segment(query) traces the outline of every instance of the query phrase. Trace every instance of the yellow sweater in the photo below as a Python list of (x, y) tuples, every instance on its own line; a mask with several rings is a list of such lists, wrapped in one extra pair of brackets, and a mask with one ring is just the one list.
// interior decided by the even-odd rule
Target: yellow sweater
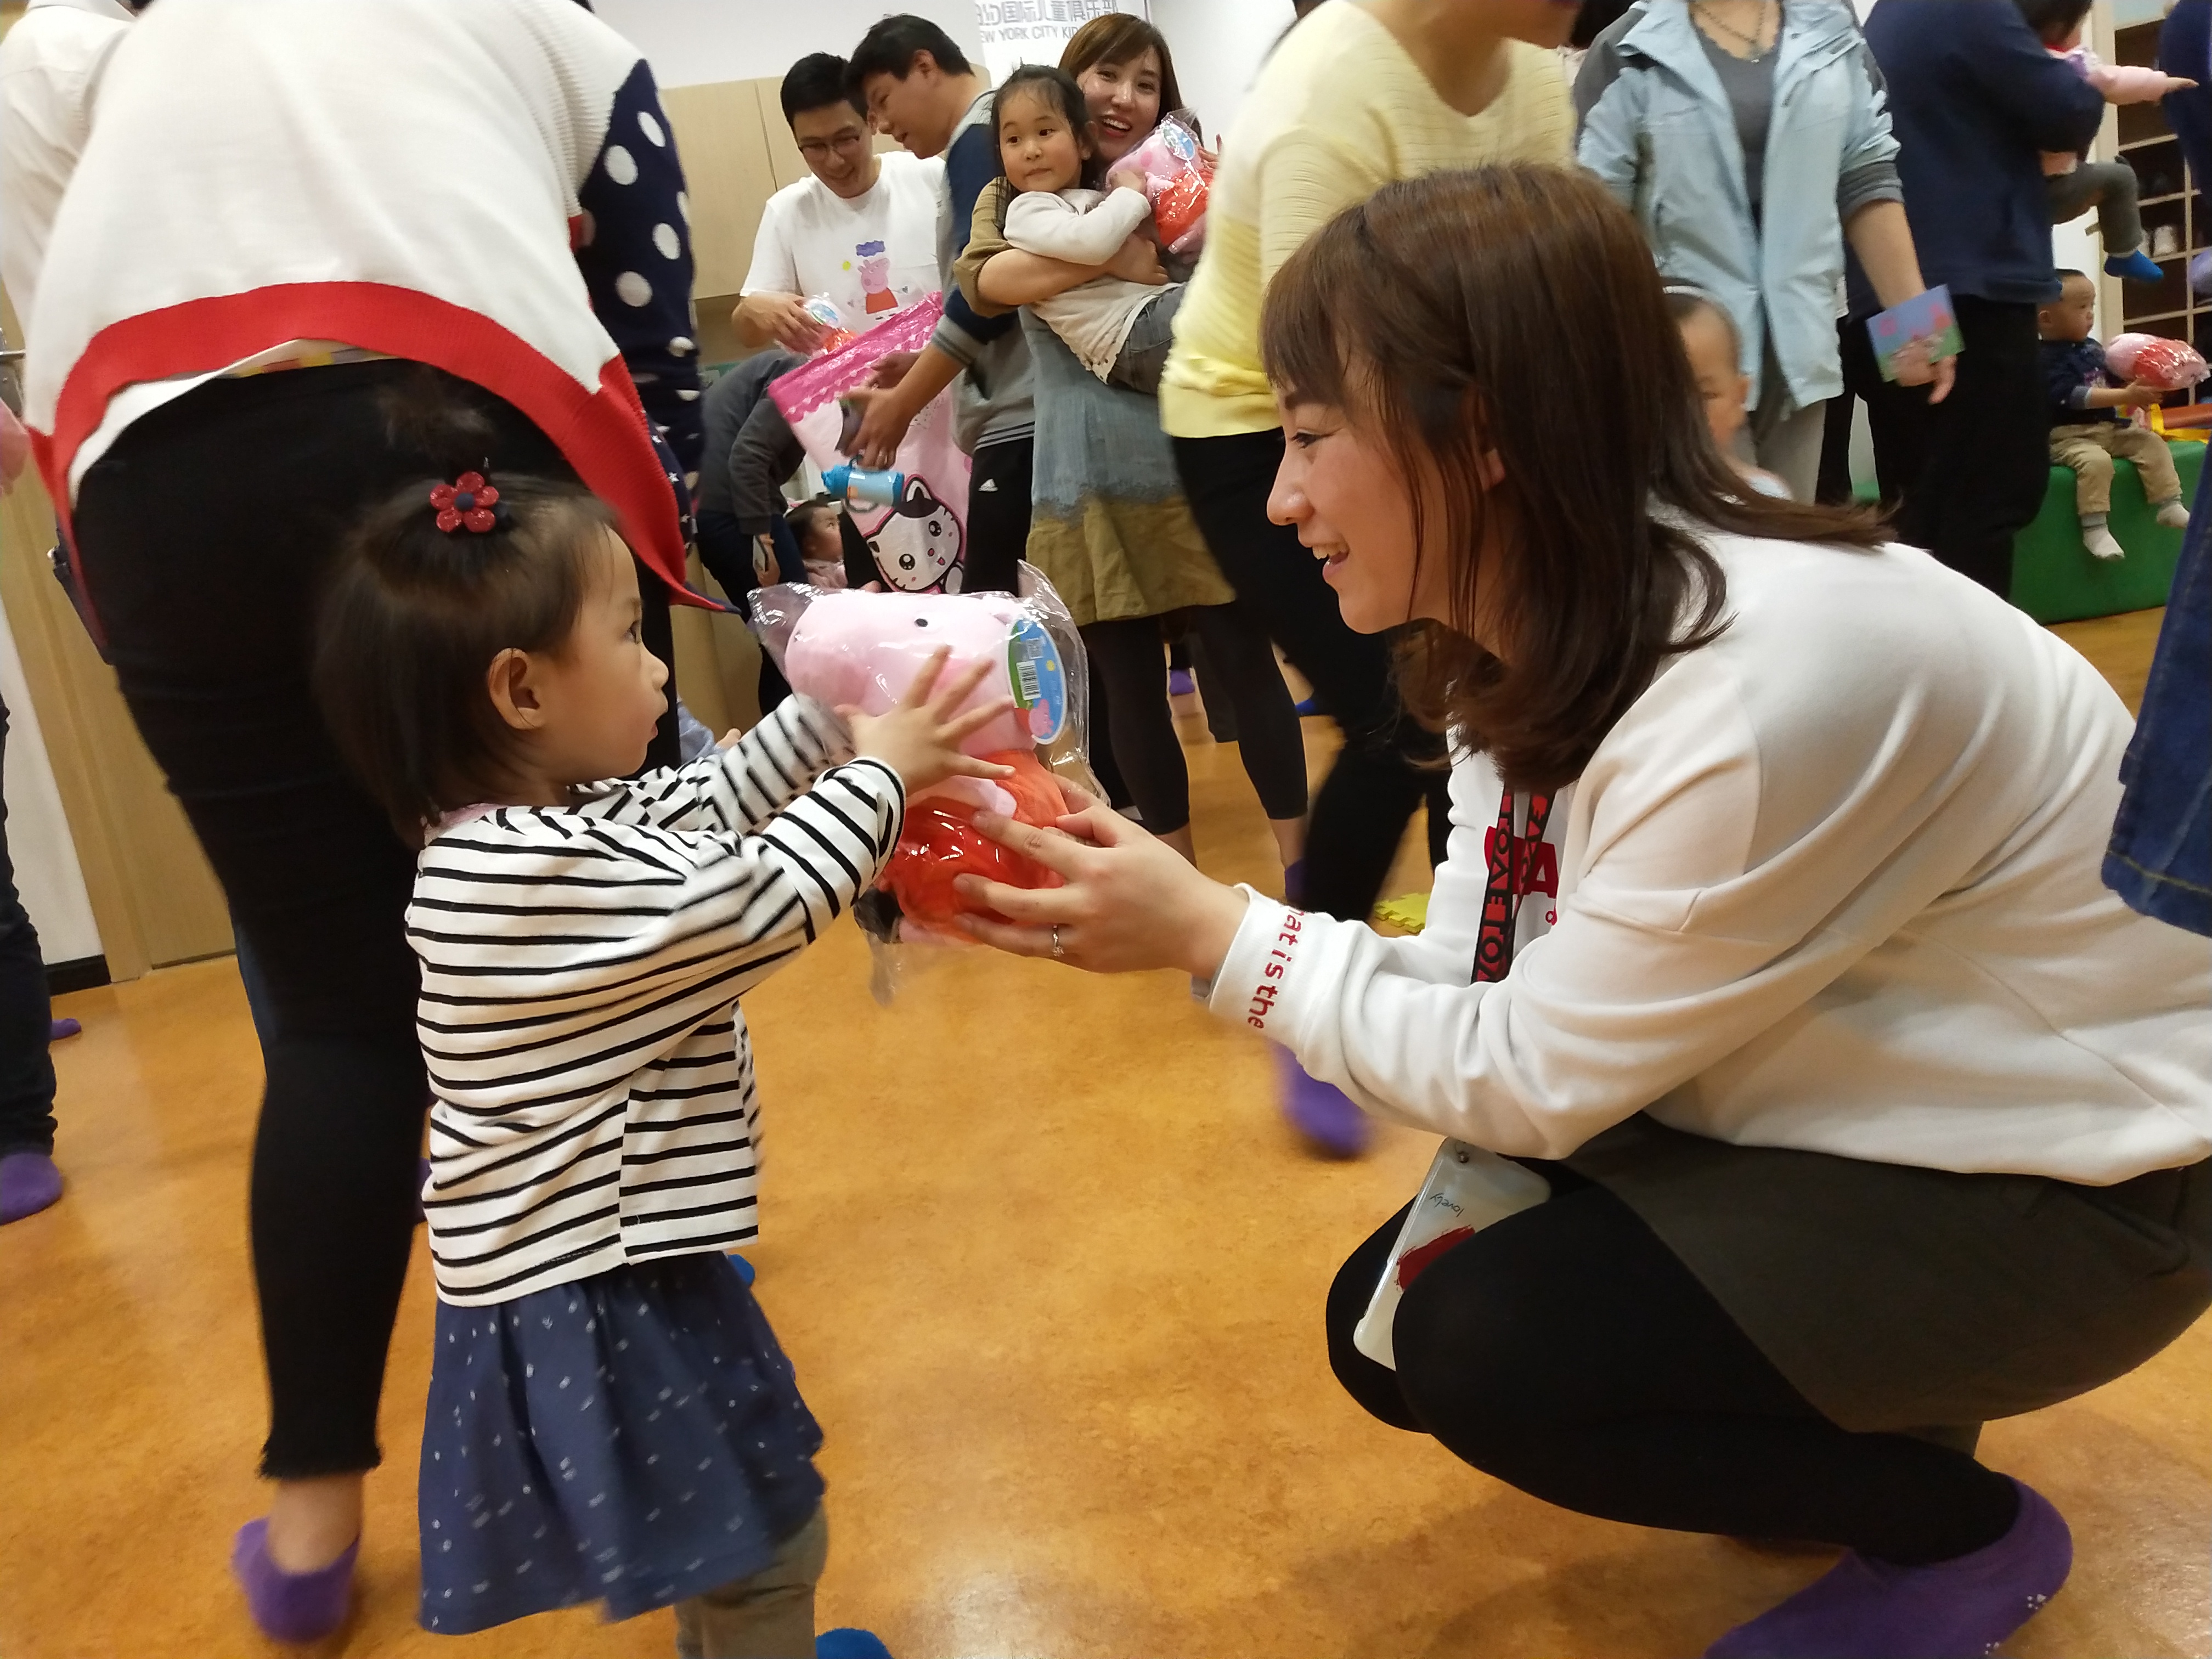
[(1286, 38), (1267, 63), (1227, 136), (1208, 207), (1206, 249), (1180, 311), (1160, 392), (1163, 427), (1173, 436), (1203, 437), (1266, 430), (1278, 424), (1274, 402), (1261, 367), (1258, 340), (1262, 296), (1280, 265), (1326, 221), (1391, 181), (1510, 159), (1570, 163), (1574, 125), (1565, 84), (1555, 54), (1514, 41), (1507, 87), (1485, 111), (1471, 118), (1445, 104), (1393, 34), (1352, 0), (1340, 0), (1316, 9)]

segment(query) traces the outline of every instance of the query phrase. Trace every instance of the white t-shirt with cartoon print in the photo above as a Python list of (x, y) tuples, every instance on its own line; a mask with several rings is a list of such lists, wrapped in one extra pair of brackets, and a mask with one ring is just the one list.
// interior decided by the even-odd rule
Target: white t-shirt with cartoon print
[(942, 160), (921, 161), (903, 152), (882, 153), (878, 182), (865, 196), (848, 201), (811, 176), (775, 193), (766, 204), (757, 236), (753, 261), (741, 291), (827, 295), (837, 307), (842, 327), (856, 332), (940, 287), (937, 251), (937, 228), (943, 168)]

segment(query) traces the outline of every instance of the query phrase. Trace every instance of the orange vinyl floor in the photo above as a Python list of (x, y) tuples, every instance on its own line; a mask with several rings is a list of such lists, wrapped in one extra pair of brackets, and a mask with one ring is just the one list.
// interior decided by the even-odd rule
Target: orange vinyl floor
[[(844, 926), (749, 1000), (769, 1127), (759, 1291), (824, 1426), (834, 1541), (821, 1621), (874, 1627), (904, 1659), (1680, 1659), (1823, 1571), (1827, 1557), (1607, 1524), (1547, 1508), (1364, 1416), (1332, 1382), (1319, 1334), (1322, 1294), (1342, 1255), (1414, 1189), (1434, 1141), (1388, 1127), (1363, 1162), (1326, 1165), (1304, 1155), (1274, 1115), (1270, 1061), (1257, 1042), (1201, 1012), (1176, 975), (1101, 981), (977, 954), (917, 975), (890, 1012), (870, 1003), (862, 942)], [(258, 1054), (233, 964), (223, 959), (60, 1000), (87, 1030), (56, 1049), (66, 1195), (52, 1211), (0, 1231), (0, 1659), (264, 1654), (224, 1570), (231, 1530), (263, 1507), (252, 1468), (264, 1411), (245, 1241), (246, 1166), (259, 1084)], [(2136, 1375), (2062, 1407), (1990, 1427), (1983, 1455), (2049, 1493), (2072, 1520), (2080, 1552), (2071, 1586), (2007, 1650), (2017, 1659), (2179, 1659), (2212, 1649), (2212, 1323), (2203, 1323)], [(613, 1626), (580, 1609), (469, 1638), (434, 1638), (416, 1627), (413, 1485), (434, 1297), (419, 1246), (394, 1340), (353, 1621), (317, 1652), (368, 1656), (665, 1656), (673, 1651), (667, 1613)], [(1214, 873), (1273, 888), (1279, 879), (1258, 808), (1234, 757), (1187, 720), (1202, 860)], [(2068, 630), (2132, 698), (2158, 619), (2154, 612)], [(1308, 722), (1316, 763), (1326, 762), (1324, 722)]]

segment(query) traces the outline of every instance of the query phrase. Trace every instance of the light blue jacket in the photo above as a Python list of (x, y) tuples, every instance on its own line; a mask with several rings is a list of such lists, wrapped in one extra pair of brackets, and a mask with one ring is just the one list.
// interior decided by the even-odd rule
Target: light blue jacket
[(1844, 260), (1842, 216), (1873, 201), (1902, 198), (1883, 82), (1847, 0), (1791, 0), (1784, 7), (1765, 162), (1762, 225), (1751, 218), (1743, 147), (1733, 110), (1691, 15), (1688, 0), (1639, 0), (1595, 41), (1577, 76), (1578, 159), (1638, 216), (1665, 276), (1711, 292), (1735, 319), (1742, 340), (1742, 370), (1754, 378), (1753, 407), (1763, 407), (1774, 390), (1763, 384), (1762, 362), (1769, 331), (1790, 404), (1802, 409), (1842, 392), (1835, 319)]

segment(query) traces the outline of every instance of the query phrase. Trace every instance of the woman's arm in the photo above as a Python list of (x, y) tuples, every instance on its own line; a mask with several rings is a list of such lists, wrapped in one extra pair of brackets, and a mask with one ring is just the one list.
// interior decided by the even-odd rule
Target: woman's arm
[(1107, 264), (1090, 266), (1009, 247), (993, 255), (978, 275), (981, 294), (994, 304), (1008, 308), (1036, 304), (1103, 275), (1156, 287), (1167, 281), (1155, 244), (1139, 233), (1128, 236)]
[[(1926, 290), (1902, 202), (1880, 199), (1860, 209), (1844, 227), (1845, 234), (1885, 309), (1895, 306)], [(1899, 363), (1897, 378), (1899, 385), (1929, 385), (1929, 403), (1942, 402), (1948, 394), (1955, 379), (1955, 360), (1948, 358), (1926, 367)]]

